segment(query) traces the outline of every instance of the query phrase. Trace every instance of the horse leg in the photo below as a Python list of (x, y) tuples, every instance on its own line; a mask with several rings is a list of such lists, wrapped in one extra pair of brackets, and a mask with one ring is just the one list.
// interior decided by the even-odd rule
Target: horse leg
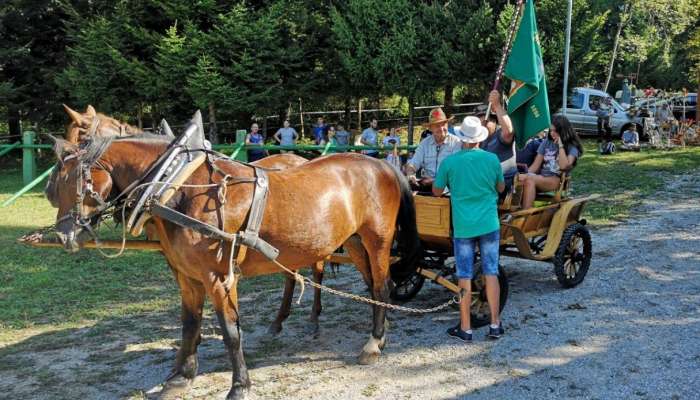
[(175, 365), (172, 370), (160, 395), (160, 399), (172, 399), (179, 398), (188, 391), (197, 373), (198, 363), (196, 351), (201, 341), (201, 327), (204, 298), (204, 288), (201, 283), (191, 280), (171, 267), (180, 287), (182, 307), (181, 313), (182, 327), (182, 343), (177, 353)]
[(282, 323), (287, 319), (290, 314), (291, 305), (296, 281), (293, 277), (286, 275), (284, 291), (281, 305), (277, 315), (274, 321), (273, 321), (268, 329), (268, 334), (275, 335), (279, 334), (282, 330)]
[[(317, 334), (320, 328), (319, 325), (319, 317), (321, 313), (322, 309), (321, 300), (321, 289), (317, 288), (314, 288), (314, 300), (312, 309), (310, 317), (310, 334)], [(313, 275), (315, 283), (321, 284), (323, 279), (325, 262), (323, 261), (319, 261), (314, 265), (313, 270)]]
[[(388, 287), (386, 283), (386, 274), (384, 278), (375, 276), (371, 267), (371, 259), (365, 246), (359, 236), (354, 236), (345, 242), (344, 246), (356, 267), (362, 275), (371, 292), (373, 299), (386, 302), (388, 299)], [(373, 306), (373, 330), (368, 341), (363, 348), (361, 353), (358, 358), (358, 362), (365, 365), (375, 363), (378, 359), (381, 352), (385, 344), (385, 327), (384, 325), (385, 311), (383, 307)], [(388, 269), (388, 247), (386, 253), (387, 271)], [(374, 282), (382, 282), (378, 287)]]
[(211, 274), (207, 287), (207, 292), (212, 302), (222, 329), (224, 342), (226, 346), (232, 365), (232, 386), (226, 398), (228, 400), (240, 400), (245, 398), (251, 384), (244, 358), (242, 347), (242, 336), (238, 311), (237, 287), (235, 283), (227, 294), (222, 281), (218, 274)]
[[(372, 238), (372, 240), (362, 241), (366, 248), (371, 269), (372, 281), (370, 287), (373, 299), (385, 303), (389, 302), (388, 274), (389, 268), (389, 260), (391, 245), (391, 241)], [(381, 306), (373, 305), (373, 328), (369, 339), (363, 348), (358, 360), (360, 364), (373, 364), (377, 362), (382, 350), (386, 343), (386, 308)]]

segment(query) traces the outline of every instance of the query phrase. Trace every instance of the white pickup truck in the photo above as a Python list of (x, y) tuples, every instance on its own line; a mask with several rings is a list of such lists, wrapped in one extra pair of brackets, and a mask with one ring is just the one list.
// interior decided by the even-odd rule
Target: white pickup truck
[[(601, 104), (605, 101), (610, 105), (612, 113), (610, 121), (613, 135), (620, 136), (632, 124), (637, 125), (637, 133), (643, 134), (643, 128), (641, 122), (630, 116), (622, 106), (607, 93), (600, 90), (589, 88), (575, 88), (569, 96), (567, 100), (566, 116), (579, 134), (597, 134), (597, 117), (595, 107), (596, 104)], [(564, 114), (561, 109), (557, 111), (556, 115), (560, 115)]]

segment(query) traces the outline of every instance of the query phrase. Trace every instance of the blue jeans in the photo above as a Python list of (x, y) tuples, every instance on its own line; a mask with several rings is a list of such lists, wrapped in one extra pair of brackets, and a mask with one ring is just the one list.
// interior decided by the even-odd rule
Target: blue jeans
[(479, 243), (483, 274), (486, 275), (498, 276), (499, 251), (500, 229), (477, 237), (469, 238), (453, 238), (454, 248), (454, 253), (456, 261), (456, 274), (458, 279), (473, 279), (474, 271), (475, 250), (477, 242)]

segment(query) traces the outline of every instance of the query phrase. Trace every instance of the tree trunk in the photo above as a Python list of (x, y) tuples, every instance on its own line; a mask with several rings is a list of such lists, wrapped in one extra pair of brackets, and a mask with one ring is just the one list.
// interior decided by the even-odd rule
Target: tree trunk
[(357, 114), (357, 128), (358, 132), (361, 132), (362, 128), (362, 98), (358, 99)]
[(216, 121), (216, 111), (214, 103), (210, 102), (208, 105), (209, 132), (208, 134), (209, 140), (212, 144), (219, 144), (218, 137), (218, 133)]
[(444, 90), (444, 108), (445, 106), (444, 112), (449, 116), (453, 114), (454, 110), (454, 101), (453, 97), (454, 87), (451, 83), (445, 85)]
[(614, 41), (613, 51), (611, 59), (609, 64), (608, 71), (603, 91), (607, 92), (610, 81), (611, 80), (618, 49), (620, 39), (622, 31), (627, 21), (625, 19), (625, 14), (631, 11), (631, 4), (625, 4), (623, 9), (620, 15), (620, 20)]
[(344, 102), (344, 123), (345, 127), (348, 131), (352, 128), (350, 126), (351, 120), (351, 98), (349, 97), (345, 97)]
[(137, 111), (137, 125), (139, 129), (139, 130), (143, 130), (143, 105), (139, 103)]
[(21, 118), (20, 111), (16, 109), (9, 109), (8, 112), (8, 119), (9, 135), (16, 137), (16, 140), (21, 140), (22, 131), (21, 124)]
[(413, 96), (409, 96), (408, 99), (409, 114), (408, 125), (408, 145), (413, 145), (414, 141), (414, 106), (415, 108), (414, 100)]
[(300, 126), (300, 139), (303, 138), (304, 138), (304, 129), (303, 110), (303, 105), (302, 100), (303, 99), (299, 98), (299, 106)]

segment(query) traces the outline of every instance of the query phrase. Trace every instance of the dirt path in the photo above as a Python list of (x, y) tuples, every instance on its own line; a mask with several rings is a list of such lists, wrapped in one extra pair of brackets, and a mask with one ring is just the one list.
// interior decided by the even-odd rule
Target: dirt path
[[(507, 335), (498, 342), (485, 342), (483, 329), (476, 332), (474, 344), (464, 345), (447, 337), (443, 331), (458, 318), (455, 310), (421, 317), (392, 312), (387, 346), (378, 365), (368, 367), (356, 365), (355, 359), (370, 332), (369, 307), (325, 295), (320, 337), (314, 338), (304, 333), (312, 295), (310, 287), (277, 338), (268, 338), (265, 332), (279, 303), (281, 288), (243, 294), (242, 305), (245, 350), (253, 384), (251, 399), (407, 399), (498, 398), (675, 399), (696, 398), (700, 374), (700, 178), (699, 174), (676, 177), (655, 202), (645, 202), (634, 219), (616, 227), (593, 231), (594, 257), (587, 279), (574, 290), (560, 289), (550, 265), (510, 259), (502, 260), (511, 277), (511, 295), (503, 316)], [(154, 397), (173, 362), (180, 327), (174, 314), (102, 322), (66, 332), (41, 332), (12, 345), (33, 351), (12, 353), (1, 360), (0, 398), (135, 398)], [(204, 325), (204, 335), (200, 350), (200, 373), (190, 397), (197, 399), (222, 398), (230, 386), (230, 372), (221, 339), (209, 314)], [(329, 273), (326, 282), (335, 287), (366, 293), (355, 271), (344, 266), (335, 278)], [(428, 282), (411, 306), (425, 307), (444, 302), (450, 295)]]

